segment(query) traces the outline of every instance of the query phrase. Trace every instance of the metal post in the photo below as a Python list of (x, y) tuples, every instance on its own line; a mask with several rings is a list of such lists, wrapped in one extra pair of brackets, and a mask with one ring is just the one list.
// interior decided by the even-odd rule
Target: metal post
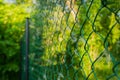
[(29, 80), (29, 60), (28, 56), (29, 52), (29, 18), (26, 18), (26, 26), (25, 39), (26, 43), (25, 47), (26, 45), (25, 54), (25, 60), (26, 58), (25, 63), (25, 71), (26, 69), (25, 74), (25, 80)]

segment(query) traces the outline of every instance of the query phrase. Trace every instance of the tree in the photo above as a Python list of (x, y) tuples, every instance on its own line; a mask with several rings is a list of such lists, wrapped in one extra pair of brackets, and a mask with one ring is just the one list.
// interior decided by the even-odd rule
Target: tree
[(19, 5), (11, 4), (5, 4), (1, 2), (0, 7), (0, 46), (1, 44), (0, 49), (0, 80), (15, 80), (19, 79), (19, 75), (20, 67), (20, 42), (22, 35), (23, 37), (25, 22), (25, 17), (29, 16), (28, 15), (25, 10), (27, 6), (24, 4)]

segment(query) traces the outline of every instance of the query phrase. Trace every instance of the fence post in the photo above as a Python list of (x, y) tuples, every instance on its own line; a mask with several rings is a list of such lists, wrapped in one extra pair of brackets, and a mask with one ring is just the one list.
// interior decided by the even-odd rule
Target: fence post
[(26, 47), (25, 52), (25, 60), (26, 58), (25, 63), (25, 80), (29, 80), (29, 60), (28, 56), (29, 52), (29, 18), (26, 18), (26, 24), (25, 37), (25, 49)]

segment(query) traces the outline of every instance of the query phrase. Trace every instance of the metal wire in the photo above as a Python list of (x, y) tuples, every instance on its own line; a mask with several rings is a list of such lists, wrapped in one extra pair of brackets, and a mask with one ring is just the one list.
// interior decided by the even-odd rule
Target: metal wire
[[(37, 10), (34, 16), (31, 17), (30, 33), (29, 58), (29, 80), (120, 80), (120, 59), (119, 57), (120, 53), (119, 49), (120, 49), (119, 43), (118, 43), (120, 39), (120, 7), (120, 1), (118, 0), (48, 0), (42, 1), (44, 0), (39, 0), (35, 9)], [(23, 74), (25, 73), (24, 70), (24, 66), (23, 69)], [(23, 51), (23, 56), (24, 54), (24, 49)], [(21, 79), (24, 80), (24, 78)]]

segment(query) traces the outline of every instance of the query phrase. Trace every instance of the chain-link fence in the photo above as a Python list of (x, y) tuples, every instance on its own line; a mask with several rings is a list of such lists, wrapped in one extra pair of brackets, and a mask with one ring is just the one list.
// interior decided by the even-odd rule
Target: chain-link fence
[(25, 75), (30, 79), (28, 80), (120, 80), (120, 0), (39, 0), (36, 5), (35, 5), (33, 14), (31, 18), (30, 19), (30, 27), (29, 31), (30, 35), (29, 40), (29, 52), (28, 56), (29, 58), (29, 62), (27, 61), (26, 63), (26, 59), (25, 54), (27, 48), (25, 48), (25, 39), (23, 39), (22, 46), (22, 64), (23, 62), (22, 71), (22, 80), (26, 80)]

